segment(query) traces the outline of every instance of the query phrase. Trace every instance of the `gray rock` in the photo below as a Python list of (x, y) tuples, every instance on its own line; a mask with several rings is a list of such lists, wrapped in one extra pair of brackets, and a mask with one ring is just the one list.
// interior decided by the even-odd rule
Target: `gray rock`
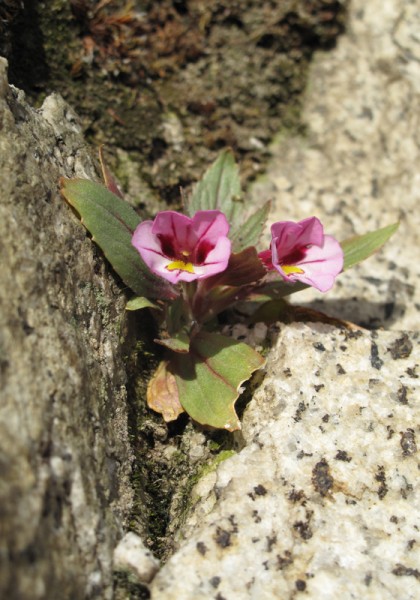
[(419, 210), (420, 191), (419, 86), (420, 77), (418, 23), (416, 2), (352, 0), (348, 30), (332, 53), (317, 56), (311, 71), (305, 111), (307, 130), (304, 137), (281, 139), (273, 146), (274, 157), (266, 178), (253, 187), (254, 200), (274, 198), (272, 220), (298, 220), (316, 214), (325, 224), (326, 231), (341, 239), (401, 220), (400, 230), (381, 253), (341, 277), (326, 297), (310, 289), (295, 297), (294, 303), (308, 302), (332, 316), (387, 330), (342, 329), (319, 323), (283, 325), (269, 357), (266, 378), (247, 409), (238, 441), (242, 449), (201, 480), (193, 490), (190, 511), (178, 537), (178, 549), (152, 582), (152, 600), (204, 599), (267, 600), (294, 598), (300, 594), (312, 599), (361, 598), (414, 600), (420, 596), (418, 509), (420, 500), (418, 447), (420, 415), (418, 398), (419, 364)]
[(350, 9), (348, 31), (339, 41), (336, 50), (325, 55), (319, 54), (311, 68), (304, 117), (307, 127), (306, 136), (279, 141), (273, 148), (275, 155), (266, 179), (254, 188), (254, 198), (274, 198), (272, 220), (299, 220), (315, 214), (325, 225), (325, 230), (340, 240), (400, 221), (399, 231), (379, 254), (339, 278), (332, 291), (324, 297), (310, 289), (296, 296), (298, 304), (311, 301), (311, 306), (335, 316), (373, 327), (384, 326), (389, 329), (418, 329), (420, 325), (419, 306), (420, 261), (415, 259), (420, 243), (420, 175), (419, 171), (420, 157), (420, 63), (417, 57), (420, 51), (418, 3), (399, 0), (371, 1), (353, 0)]
[(20, 91), (8, 86), (5, 60), (0, 59), (0, 250), (2, 266), (0, 272), (0, 358), (1, 380), (0, 426), (0, 597), (14, 600), (112, 598), (112, 553), (132, 500), (129, 476), (131, 459), (127, 429), (125, 375), (119, 343), (123, 300), (112, 276), (75, 216), (58, 193), (58, 177), (75, 175), (96, 178), (95, 170), (73, 112), (58, 95), (49, 96), (39, 110), (31, 108)]

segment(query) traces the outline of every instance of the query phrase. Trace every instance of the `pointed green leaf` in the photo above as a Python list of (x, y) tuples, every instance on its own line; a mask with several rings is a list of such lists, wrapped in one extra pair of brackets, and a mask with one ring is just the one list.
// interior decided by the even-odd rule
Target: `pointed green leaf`
[(263, 366), (265, 360), (259, 354), (245, 343), (239, 342), (221, 335), (202, 331), (192, 340), (189, 354), (183, 355), (179, 354), (175, 355), (173, 363), (175, 376), (181, 404), (187, 413), (196, 421), (201, 424), (232, 431), (240, 428), (240, 423), (233, 407), (240, 393), (240, 387), (251, 375), (255, 371)]
[(239, 174), (238, 169), (233, 155), (231, 151), (227, 150), (222, 152), (214, 163), (206, 172), (203, 177), (194, 187), (191, 195), (186, 204), (186, 210), (189, 215), (193, 216), (197, 210), (219, 210), (224, 213), (231, 227), (235, 227), (237, 218), (240, 214), (243, 205), (240, 199), (241, 189)]
[(92, 235), (93, 239), (103, 251), (107, 259), (126, 285), (139, 295), (154, 298), (170, 299), (176, 295), (173, 289), (166, 281), (154, 276), (142, 260), (139, 254), (131, 244), (131, 238), (134, 230), (140, 222), (140, 218), (131, 206), (102, 186), (92, 181), (80, 179), (62, 179), (62, 193), (67, 201), (74, 207), (79, 214), (84, 225)]
[(342, 248), (344, 252), (344, 265), (343, 270), (346, 270), (364, 260), (380, 249), (385, 243), (396, 231), (400, 223), (396, 223), (366, 234), (353, 237), (341, 243)]
[(269, 200), (259, 209), (248, 217), (245, 223), (239, 225), (231, 231), (230, 236), (232, 243), (232, 252), (238, 252), (248, 247), (257, 245), (267, 220), (271, 204)]
[(128, 301), (126, 305), (126, 310), (133, 311), (140, 310), (146, 308), (151, 308), (155, 309), (162, 310), (162, 307), (144, 297), (135, 297)]

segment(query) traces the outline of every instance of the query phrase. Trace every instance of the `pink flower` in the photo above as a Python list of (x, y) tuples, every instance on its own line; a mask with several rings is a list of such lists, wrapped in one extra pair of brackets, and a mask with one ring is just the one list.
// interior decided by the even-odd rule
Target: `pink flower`
[(228, 263), (231, 251), (231, 243), (227, 236), (229, 229), (229, 225), (224, 214), (217, 210), (199, 211), (191, 218), (173, 211), (164, 211), (159, 213), (153, 221), (145, 221), (139, 224), (132, 237), (132, 245), (137, 249), (146, 265), (156, 274), (175, 284), (181, 281), (189, 282), (198, 279), (203, 279), (225, 270)]
[(341, 246), (332, 236), (324, 235), (322, 223), (315, 217), (310, 217), (297, 223), (288, 221), (274, 223), (271, 228), (272, 237), (271, 249), (260, 253), (259, 257), (269, 270), (276, 269), (284, 280), (291, 283), (300, 282), (314, 287), (323, 292), (328, 291), (332, 286), (337, 275), (343, 270), (343, 252)]

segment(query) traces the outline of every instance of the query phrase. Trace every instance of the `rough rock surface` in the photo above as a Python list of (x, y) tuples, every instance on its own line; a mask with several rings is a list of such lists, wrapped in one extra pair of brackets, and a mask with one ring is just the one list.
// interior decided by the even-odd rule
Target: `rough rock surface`
[(395, 0), (361, 2), (355, 0), (352, 5), (347, 35), (340, 39), (336, 50), (314, 61), (310, 77), (304, 119), (307, 125), (306, 137), (287, 139), (275, 147), (275, 156), (266, 180), (255, 187), (255, 197), (274, 197), (273, 220), (298, 220), (316, 214), (323, 222), (327, 231), (341, 240), (400, 220), (400, 227), (392, 242), (377, 256), (339, 278), (333, 290), (321, 301), (319, 294), (309, 291), (299, 294), (298, 302), (316, 300), (311, 306), (323, 310), (332, 316), (348, 319), (366, 326), (410, 330), (419, 328), (419, 289), (420, 263), (414, 256), (419, 246), (420, 160), (420, 44), (418, 33), (420, 26), (418, 3)]
[(196, 180), (225, 145), (233, 146), (241, 160), (242, 172), (247, 179), (263, 171), (268, 157), (266, 146), (279, 129), (298, 126), (301, 95), (306, 83), (307, 68), (315, 49), (330, 47), (342, 30), (349, 0), (161, 0), (139, 0), (129, 3), (125, 0), (52, 0), (48, 2), (26, 2), (23, 11), (19, 0), (6, 0), (6, 5), (15, 4), (15, 11), (3, 11), (0, 1), (0, 50), (2, 29), (9, 32), (10, 63), (10, 80), (37, 99), (40, 92), (57, 91), (76, 109), (91, 140), (109, 146), (111, 162), (118, 148), (118, 160), (113, 163), (122, 183), (132, 188), (134, 170), (138, 186), (137, 203), (140, 208), (156, 202), (157, 197), (178, 206), (180, 201), (179, 186), (185, 187)]
[(117, 317), (123, 312), (121, 293), (76, 218), (58, 193), (58, 177), (75, 175), (95, 178), (95, 171), (73, 112), (58, 95), (49, 96), (39, 111), (29, 107), (20, 91), (8, 86), (5, 59), (0, 59), (0, 249), (2, 264), (0, 275), (0, 363), (1, 381), (0, 438), (0, 597), (14, 600), (112, 598), (112, 553), (131, 500), (129, 481), (130, 457), (127, 429), (125, 378), (119, 342), (121, 332)]
[(244, 448), (234, 457), (223, 462), (217, 471), (202, 479), (195, 490), (196, 503), (183, 529), (180, 548), (152, 582), (153, 599), (191, 598), (262, 599), (289, 598), (304, 590), (309, 598), (417, 598), (419, 590), (418, 549), (419, 539), (417, 510), (420, 502), (417, 447), (419, 410), (414, 397), (418, 388), (419, 334), (403, 336), (396, 332), (347, 331), (320, 324), (297, 324), (283, 327), (270, 357), (265, 380), (246, 413), (243, 424)]
[(133, 532), (129, 532), (122, 538), (116, 547), (114, 553), (114, 568), (119, 571), (124, 571), (133, 572), (138, 580), (144, 582), (150, 582), (153, 577), (159, 569), (159, 562), (145, 546), (140, 537)]
[(333, 291), (322, 301), (311, 291), (296, 296), (296, 302), (309, 301), (329, 314), (368, 326), (375, 331), (342, 329), (316, 323), (283, 325), (269, 358), (266, 379), (244, 415), (242, 450), (196, 484), (193, 505), (179, 536), (179, 548), (151, 583), (152, 600), (199, 599), (232, 600), (292, 598), (299, 596), (315, 599), (355, 598), (416, 600), (420, 595), (418, 508), (420, 500), (418, 454), (420, 415), (418, 399), (419, 339), (418, 247), (420, 183), (418, 167), (420, 157), (419, 122), (420, 75), (418, 25), (416, 2), (352, 0), (348, 30), (332, 53), (317, 56), (311, 74), (306, 107), (306, 137), (278, 141), (268, 177), (255, 188), (255, 198), (274, 197), (273, 218), (295, 220), (316, 214), (325, 222), (327, 231), (342, 239), (401, 219), (401, 228), (382, 253), (341, 277)]

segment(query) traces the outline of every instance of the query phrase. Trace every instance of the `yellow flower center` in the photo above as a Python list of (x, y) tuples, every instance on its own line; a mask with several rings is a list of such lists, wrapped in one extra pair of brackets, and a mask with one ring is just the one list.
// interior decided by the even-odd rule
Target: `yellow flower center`
[(167, 270), (172, 271), (176, 270), (180, 270), (188, 272), (194, 274), (194, 267), (192, 263), (190, 262), (185, 262), (181, 260), (176, 260), (178, 261), (173, 261), (173, 262), (166, 266)]
[(303, 270), (298, 267), (291, 265), (281, 265), (282, 270), (288, 275), (291, 274), (295, 273), (300, 274), (304, 274), (304, 270)]

